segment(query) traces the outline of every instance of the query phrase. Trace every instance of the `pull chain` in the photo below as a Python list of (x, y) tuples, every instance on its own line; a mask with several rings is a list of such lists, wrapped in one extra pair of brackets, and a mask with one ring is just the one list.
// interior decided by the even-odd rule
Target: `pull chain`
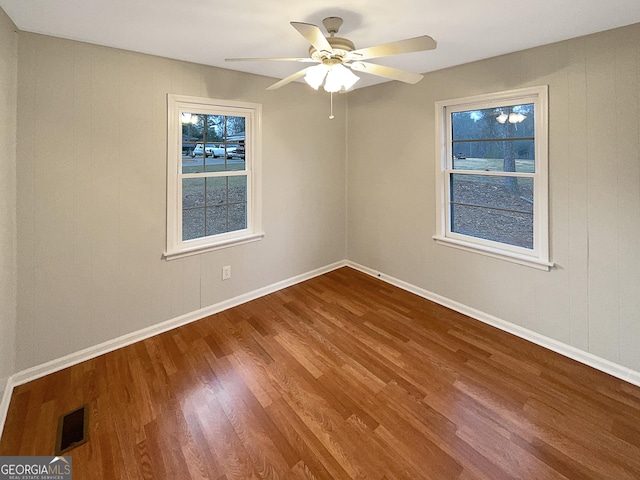
[(334, 119), (333, 110), (333, 92), (331, 92), (330, 95), (330, 114), (329, 119)]

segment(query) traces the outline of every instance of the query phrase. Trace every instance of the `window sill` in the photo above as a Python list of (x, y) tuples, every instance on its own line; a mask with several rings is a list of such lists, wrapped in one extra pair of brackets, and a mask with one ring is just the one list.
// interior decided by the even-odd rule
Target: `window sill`
[(178, 250), (168, 251), (163, 254), (164, 260), (172, 260), (189, 256), (200, 254), (225, 248), (260, 241), (265, 235), (264, 231), (230, 239), (210, 244), (196, 246), (189, 248), (185, 248)]
[(488, 247), (474, 244), (436, 235), (432, 237), (438, 244), (459, 249), (470, 252), (484, 255), (495, 258), (530, 267), (545, 271), (549, 271), (555, 264), (538, 258), (522, 255)]

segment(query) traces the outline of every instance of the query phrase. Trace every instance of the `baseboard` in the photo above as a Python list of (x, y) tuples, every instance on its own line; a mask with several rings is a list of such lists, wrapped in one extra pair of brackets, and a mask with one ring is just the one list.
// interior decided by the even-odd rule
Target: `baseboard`
[(264, 287), (175, 318), (119, 337), (28, 369), (16, 373), (8, 378), (0, 406), (0, 435), (3, 430), (13, 388), (23, 384), (118, 349), (209, 316), (258, 298), (342, 267), (347, 265), (344, 260), (317, 269)]
[(4, 427), (14, 386), (12, 377), (2, 380), (0, 384), (4, 384), (2, 392), (2, 398), (0, 402), (0, 438)]
[(354, 262), (348, 261), (345, 263), (350, 267), (429, 300), (524, 339), (601, 371), (637, 386), (640, 386), (640, 372), (628, 368), (551, 338), (501, 319), (432, 292)]
[(122, 336), (27, 369), (11, 375), (6, 381), (0, 404), (0, 438), (3, 431), (14, 387), (24, 384), (50, 374), (148, 338), (171, 330), (258, 298), (348, 265), (346, 259), (334, 263), (284, 280), (209, 306)]
[(93, 358), (198, 320), (208, 316), (261, 297), (342, 267), (347, 266), (382, 280), (388, 283), (512, 334), (640, 387), (640, 373), (589, 353), (480, 311), (398, 279), (350, 261), (344, 260), (320, 268), (273, 284), (175, 318), (85, 349), (14, 374), (7, 379), (0, 404), (0, 437), (3, 430), (14, 386), (15, 387)]

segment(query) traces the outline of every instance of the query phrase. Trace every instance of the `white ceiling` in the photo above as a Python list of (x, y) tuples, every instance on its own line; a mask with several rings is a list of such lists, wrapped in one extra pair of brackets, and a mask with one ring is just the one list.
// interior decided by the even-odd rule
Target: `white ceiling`
[[(418, 73), (422, 73), (634, 23), (640, 22), (640, 0), (345, 0), (339, 1), (313, 0), (0, 0), (0, 4), (20, 30), (39, 33), (279, 78), (284, 77), (306, 66), (292, 62), (225, 63), (225, 57), (290, 57), (307, 56), (308, 43), (288, 22), (293, 21), (312, 23), (322, 27), (322, 19), (328, 16), (341, 16), (345, 20), (338, 36), (347, 37), (361, 48), (426, 34), (439, 42), (436, 50), (374, 60), (379, 63)], [(383, 82), (383, 78), (362, 74), (356, 88)]]

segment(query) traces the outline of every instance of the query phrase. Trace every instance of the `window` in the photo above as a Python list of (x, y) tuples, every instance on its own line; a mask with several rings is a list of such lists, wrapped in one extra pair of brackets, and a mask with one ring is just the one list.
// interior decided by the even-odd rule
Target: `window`
[(438, 243), (484, 254), (547, 270), (551, 267), (548, 250), (547, 117), (547, 87), (543, 86), (453, 100), (436, 102), (437, 136), (436, 188), (437, 194), (437, 232), (434, 238)]
[(262, 239), (260, 212), (260, 124), (261, 106), (257, 104), (181, 96), (169, 94), (168, 99), (168, 128), (167, 241), (166, 259), (170, 259)]

